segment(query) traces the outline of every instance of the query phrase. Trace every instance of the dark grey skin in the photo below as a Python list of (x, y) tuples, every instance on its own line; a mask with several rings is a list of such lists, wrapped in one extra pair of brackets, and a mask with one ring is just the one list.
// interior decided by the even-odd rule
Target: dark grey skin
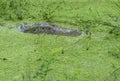
[(78, 36), (83, 34), (84, 33), (77, 30), (70, 29), (66, 29), (59, 27), (56, 26), (48, 23), (43, 23), (33, 24), (29, 24), (23, 23), (23, 24), (19, 26), (19, 30), (22, 32), (27, 33), (40, 34), (45, 33), (43, 34), (48, 34), (61, 35), (68, 35), (73, 36), (71, 35), (75, 36)]

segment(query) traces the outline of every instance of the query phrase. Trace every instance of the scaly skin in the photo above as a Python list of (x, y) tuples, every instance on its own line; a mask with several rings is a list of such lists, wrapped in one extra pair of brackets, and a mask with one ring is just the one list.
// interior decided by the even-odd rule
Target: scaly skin
[(40, 34), (44, 33), (47, 34), (61, 35), (72, 35), (75, 36), (73, 35), (78, 36), (84, 33), (77, 30), (69, 29), (67, 29), (61, 28), (54, 25), (52, 25), (48, 23), (43, 23), (33, 24), (29, 24), (23, 23), (23, 24), (19, 26), (19, 30), (22, 32), (27, 33)]

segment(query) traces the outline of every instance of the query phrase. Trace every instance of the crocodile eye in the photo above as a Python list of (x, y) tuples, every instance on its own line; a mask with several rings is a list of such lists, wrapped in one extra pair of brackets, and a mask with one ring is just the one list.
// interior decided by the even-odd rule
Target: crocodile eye
[(42, 27), (41, 30), (44, 31), (46, 29)]
[(43, 29), (44, 31), (44, 28), (40, 28)]

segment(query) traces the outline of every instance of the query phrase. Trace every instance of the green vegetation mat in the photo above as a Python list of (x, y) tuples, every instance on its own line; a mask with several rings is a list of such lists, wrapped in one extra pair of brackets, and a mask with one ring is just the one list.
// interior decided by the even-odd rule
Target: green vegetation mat
[[(0, 81), (120, 81), (120, 0), (58, 0), (60, 1), (54, 0), (0, 0), (0, 58)], [(23, 33), (18, 31), (17, 26), (23, 22), (33, 23), (40, 22), (49, 22), (64, 28), (71, 28), (84, 31), (87, 33), (83, 36), (58, 36), (60, 35), (35, 34)]]

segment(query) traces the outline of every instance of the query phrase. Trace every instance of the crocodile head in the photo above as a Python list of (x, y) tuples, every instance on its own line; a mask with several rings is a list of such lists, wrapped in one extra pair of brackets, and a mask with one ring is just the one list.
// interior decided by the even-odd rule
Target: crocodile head
[(55, 27), (54, 29), (54, 25), (51, 25), (47, 23), (33, 24), (22, 23), (19, 27), (18, 26), (19, 31), (26, 33), (31, 33), (35, 34), (44, 33), (50, 34), (54, 33)]

